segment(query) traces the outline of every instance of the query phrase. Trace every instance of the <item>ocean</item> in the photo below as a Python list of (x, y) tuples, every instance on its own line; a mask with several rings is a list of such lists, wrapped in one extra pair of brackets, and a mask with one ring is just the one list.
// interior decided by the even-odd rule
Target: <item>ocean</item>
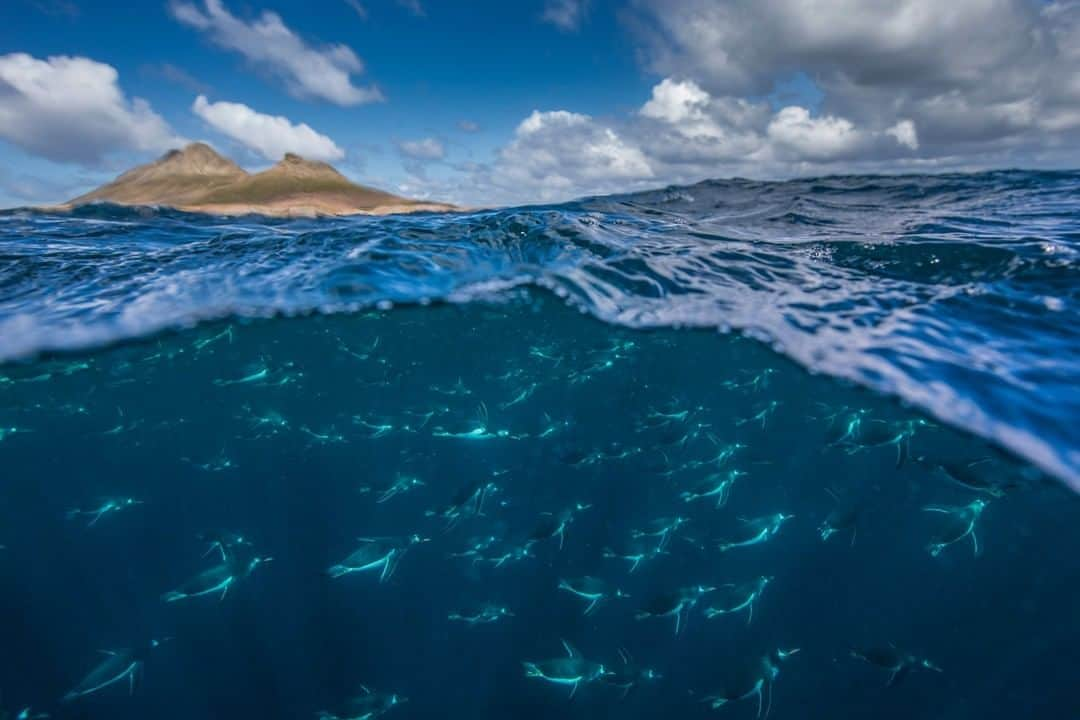
[(957, 175), (825, 178), (778, 183), (731, 180), (546, 206), (375, 218), (297, 219), (225, 218), (99, 205), (60, 215), (18, 209), (0, 215), (0, 718), (493, 718), (1080, 718), (1076, 679), (1080, 663), (1080, 430), (1080, 173), (1005, 172)]

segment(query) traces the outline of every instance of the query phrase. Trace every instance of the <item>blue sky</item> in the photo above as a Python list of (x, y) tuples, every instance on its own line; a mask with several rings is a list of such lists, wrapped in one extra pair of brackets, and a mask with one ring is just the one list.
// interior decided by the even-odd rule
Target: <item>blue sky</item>
[(323, 156), (355, 179), (402, 192), (474, 204), (543, 201), (720, 176), (785, 177), (819, 172), (932, 170), (1022, 165), (1074, 166), (1080, 115), (1080, 12), (1075, 1), (1036, 3), (1025, 0), (957, 0), (948, 14), (928, 0), (898, 0), (887, 8), (846, 0), (823, 1), (811, 14), (796, 0), (757, 3), (749, 0), (538, 0), (451, 2), (447, 0), (180, 0), (132, 4), (111, 0), (6, 0), (0, 14), (0, 207), (62, 200), (184, 140), (205, 140), (251, 169), (268, 166), (283, 148)]

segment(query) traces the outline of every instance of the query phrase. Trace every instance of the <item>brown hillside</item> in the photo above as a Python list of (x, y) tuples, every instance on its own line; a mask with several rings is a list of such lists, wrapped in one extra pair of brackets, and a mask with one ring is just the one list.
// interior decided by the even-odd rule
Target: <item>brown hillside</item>
[(456, 209), (451, 205), (417, 201), (353, 183), (327, 163), (306, 160), (290, 152), (271, 169), (252, 175), (205, 144), (194, 143), (181, 150), (173, 150), (155, 162), (132, 169), (108, 184), (69, 202), (70, 207), (103, 200), (126, 205), (152, 205), (172, 207), (185, 210), (229, 215), (255, 213), (290, 216), (343, 215), (360, 213), (381, 214), (424, 210), (443, 211)]

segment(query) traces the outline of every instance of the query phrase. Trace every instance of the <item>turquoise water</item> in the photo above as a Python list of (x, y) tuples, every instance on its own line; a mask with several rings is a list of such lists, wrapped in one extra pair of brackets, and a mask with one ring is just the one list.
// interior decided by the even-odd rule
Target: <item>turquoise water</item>
[(714, 183), (635, 196), (467, 215), (307, 221), (232, 220), (94, 206), (69, 217), (8, 212), (0, 223), (0, 579), (5, 607), (0, 708), (59, 717), (623, 717), (1068, 717), (1080, 711), (1073, 689), (1080, 635), (1077, 497), (1077, 375), (1075, 174), (1001, 174), (923, 178), (843, 178), (782, 184)]

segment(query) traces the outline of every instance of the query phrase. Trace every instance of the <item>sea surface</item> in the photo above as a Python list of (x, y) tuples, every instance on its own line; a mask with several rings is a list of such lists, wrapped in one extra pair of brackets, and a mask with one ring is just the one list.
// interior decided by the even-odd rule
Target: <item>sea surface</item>
[(828, 178), (781, 183), (732, 180), (554, 205), (451, 214), (308, 220), (216, 217), (99, 205), (64, 215), (0, 211), (0, 718), (218, 719), (795, 718), (1080, 718), (1080, 173), (1007, 172), (956, 175)]

